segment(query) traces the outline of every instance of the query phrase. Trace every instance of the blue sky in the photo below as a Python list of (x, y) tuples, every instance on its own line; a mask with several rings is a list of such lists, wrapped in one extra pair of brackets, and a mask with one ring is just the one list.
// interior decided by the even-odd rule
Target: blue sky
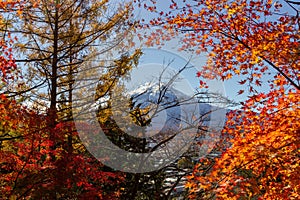
[[(189, 54), (182, 52), (177, 51), (176, 47), (179, 47), (178, 38), (174, 38), (174, 39), (160, 49), (153, 47), (147, 50), (147, 53), (141, 58), (140, 62), (144, 67), (143, 69), (139, 71), (139, 75), (141, 80), (148, 75), (154, 72), (155, 70), (151, 68), (151, 64), (158, 69), (167, 64), (174, 58), (176, 59), (169, 66), (174, 69), (179, 69), (186, 64), (190, 56)], [(190, 88), (199, 88), (199, 80), (196, 76), (197, 68), (201, 68), (201, 66), (205, 64), (207, 58), (206, 58), (205, 54), (195, 56), (192, 64), (196, 65), (196, 68), (186, 71), (183, 75), (182, 79), (186, 79), (178, 87), (186, 92), (190, 92)], [(238, 85), (238, 81), (242, 78), (235, 75), (233, 78), (227, 81), (223, 82), (218, 81), (213, 84), (216, 88), (222, 88), (224, 84), (224, 89), (225, 95), (232, 99), (236, 101), (242, 101), (246, 100), (249, 93), (245, 92), (244, 94), (240, 95), (237, 94), (239, 90), (244, 89), (245, 86)], [(151, 19), (158, 16), (156, 15), (144, 10), (143, 8), (136, 8), (135, 12), (137, 19)], [(156, 5), (159, 10), (163, 10), (165, 11), (169, 9), (170, 0), (158, 0)], [(268, 90), (268, 87), (264, 86), (259, 89), (262, 91)], [(139, 80), (135, 74), (132, 79)], [(135, 82), (134, 82), (131, 87), (139, 85)], [(266, 80), (269, 77), (266, 76), (262, 78)], [(283, 8), (288, 11), (287, 7)], [(145, 68), (146, 64), (148, 68)], [(274, 71), (271, 72), (274, 73)]]
[[(165, 50), (167, 51), (157, 50), (156, 56), (152, 51), (155, 51), (155, 46), (142, 57), (140, 62), (143, 64), (144, 62), (157, 64), (162, 61), (162, 57), (166, 57), (164, 61), (170, 59), (170, 53), (165, 53), (169, 51), (174, 54), (178, 54), (177, 61), (181, 60), (180, 62), (174, 63), (170, 66), (174, 68), (179, 68), (185, 64), (183, 61), (184, 59), (188, 60), (189, 55), (178, 51), (174, 48), (181, 46), (178, 43), (178, 38), (174, 38), (174, 39), (161, 48)], [(225, 95), (231, 99), (237, 102), (241, 101), (245, 101), (249, 95), (247, 91), (246, 85), (241, 85), (237, 82), (245, 78), (241, 76), (233, 76), (233, 78), (229, 80), (222, 82), (218, 82), (215, 84), (224, 84), (225, 91)], [(158, 17), (158, 15), (146, 11), (142, 8), (138, 8), (134, 11), (138, 19), (145, 19), (146, 21), (155, 17)], [(196, 75), (191, 69), (188, 73), (185, 73), (184, 78), (188, 79), (189, 85), (190, 83), (193, 88), (197, 88), (199, 85), (199, 80)], [(266, 75), (262, 77), (262, 87), (255, 88), (260, 92), (264, 92), (270, 89), (269, 88), (267, 82), (268, 79), (275, 74), (274, 70), (270, 69), (270, 75)], [(169, 10), (170, 1), (166, 0), (158, 0), (156, 6), (158, 10), (167, 11)], [(196, 64), (198, 68), (205, 64), (207, 58), (204, 53), (200, 55), (195, 56)], [(287, 12), (291, 12), (291, 9), (284, 5), (284, 2), (281, 1), (283, 5), (283, 10)], [(246, 91), (241, 95), (238, 95), (238, 90), (242, 90)], [(271, 21), (272, 20), (277, 18), (271, 17)], [(143, 2), (149, 2), (147, 0)], [(183, 1), (177, 1), (178, 3)], [(149, 6), (152, 3), (148, 3)]]
[[(151, 49), (146, 50), (145, 54), (141, 57), (140, 62), (141, 65), (147, 63), (149, 68), (149, 64), (157, 65), (169, 64), (165, 62), (173, 61), (169, 66), (174, 69), (179, 69), (185, 65), (189, 60), (192, 55), (194, 57), (192, 63), (196, 68), (187, 71), (183, 74), (183, 78), (186, 79), (192, 88), (199, 88), (199, 80), (196, 76), (197, 69), (201, 69), (201, 66), (205, 65), (207, 58), (205, 54), (198, 55), (194, 55), (184, 52), (177, 51), (180, 45), (179, 38), (174, 38), (163, 46), (159, 49), (156, 47), (151, 47)], [(246, 97), (246, 93), (242, 95), (237, 95), (237, 92), (242, 88), (237, 85), (238, 77), (234, 77), (232, 80), (224, 82), (219, 81), (215, 84), (209, 84), (216, 86), (212, 88), (217, 88), (221, 90), (224, 85), (224, 90), (220, 92), (231, 98), (238, 101), (243, 101)], [(138, 19), (145, 19), (146, 21), (158, 16), (158, 15), (146, 11), (142, 8), (138, 8), (134, 11)], [(165, 11), (169, 9), (169, 1), (158, 1), (156, 5), (159, 10), (163, 10)], [(147, 76), (146, 72), (143, 76), (141, 71), (139, 74), (142, 77)], [(157, 52), (154, 52), (156, 48)]]

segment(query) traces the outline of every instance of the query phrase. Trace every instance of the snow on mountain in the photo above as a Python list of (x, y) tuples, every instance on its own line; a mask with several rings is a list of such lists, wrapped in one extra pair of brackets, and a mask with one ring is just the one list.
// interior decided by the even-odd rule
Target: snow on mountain
[[(197, 160), (202, 157), (211, 153), (215, 145), (221, 138), (221, 131), (224, 125), (227, 110), (208, 103), (198, 102), (203, 99), (196, 95), (193, 96), (187, 95), (183, 92), (171, 86), (151, 84), (147, 83), (134, 90), (128, 91), (133, 103), (133, 107), (145, 108), (150, 106), (151, 107), (157, 108), (158, 111), (151, 120), (151, 125), (147, 127), (146, 132), (153, 133), (156, 135), (146, 133), (147, 143), (147, 148), (154, 150), (158, 145), (158, 148), (163, 148), (166, 146), (167, 151), (172, 152), (172, 156), (176, 155), (178, 158), (184, 154), (189, 156), (193, 160)], [(172, 138), (167, 145), (160, 143), (167, 138)], [(159, 163), (159, 158), (155, 161)], [(200, 131), (205, 129), (209, 131)]]
[(132, 99), (134, 106), (141, 108), (145, 108), (151, 106), (157, 108), (158, 112), (153, 116), (151, 125), (151, 129), (160, 130), (163, 132), (172, 130), (175, 131), (179, 130), (180, 126), (184, 123), (184, 124), (191, 123), (195, 124), (197, 120), (201, 120), (202, 126), (208, 126), (210, 117), (212, 111), (215, 107), (207, 103), (199, 103), (199, 102), (196, 96), (191, 96), (187, 95), (171, 86), (169, 86), (149, 83), (145, 83), (136, 89), (128, 92)]

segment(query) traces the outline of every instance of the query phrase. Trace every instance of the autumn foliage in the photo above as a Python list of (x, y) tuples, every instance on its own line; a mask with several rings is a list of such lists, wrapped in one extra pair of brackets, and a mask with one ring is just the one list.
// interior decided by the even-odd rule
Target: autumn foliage
[[(53, 191), (61, 198), (68, 198), (72, 197), (83, 198), (95, 198), (97, 197), (101, 199), (117, 197), (118, 195), (117, 191), (109, 185), (116, 184), (123, 179), (118, 174), (110, 172), (103, 171), (103, 165), (90, 155), (84, 151), (82, 144), (77, 144), (75, 149), (69, 149), (64, 141), (65, 134), (71, 131), (70, 129), (74, 129), (72, 123), (60, 123), (53, 129), (48, 126), (49, 122), (47, 116), (39, 115), (33, 111), (23, 108), (15, 102), (3, 97), (1, 100), (1, 113), (0, 117), (1, 125), (1, 151), (0, 156), (1, 160), (0, 169), (1, 174), (0, 181), (0, 189), (2, 197), (19, 198), (32, 198), (37, 199), (44, 198), (53, 199)], [(103, 191), (105, 185), (110, 188), (106, 194)], [(53, 148), (54, 143), (61, 142), (57, 148)]]
[[(241, 110), (230, 113), (226, 128), (224, 129), (224, 133), (230, 134), (233, 139), (230, 140), (231, 146), (222, 154), (221, 158), (216, 159), (212, 167), (212, 171), (208, 174), (204, 171), (211, 163), (200, 162), (195, 168), (193, 174), (189, 178), (190, 182), (186, 185), (190, 190), (191, 198), (201, 194), (205, 197), (210, 197), (214, 195), (222, 199), (237, 199), (241, 197), (248, 198), (273, 199), (295, 199), (299, 198), (299, 181), (298, 177), (299, 165), (299, 94), (291, 93), (286, 94), (282, 86), (281, 89), (274, 90), (267, 94), (261, 94), (255, 99), (251, 99), (247, 101)], [(263, 105), (257, 101), (264, 101)], [(252, 110), (257, 108), (257, 112)], [(212, 162), (207, 159), (206, 162)]]
[[(0, 84), (1, 89), (0, 98), (0, 199), (69, 199), (73, 198), (86, 199), (117, 199), (119, 195), (119, 189), (113, 186), (119, 184), (123, 179), (120, 173), (104, 170), (102, 164), (87, 152), (79, 140), (73, 122), (57, 122), (54, 127), (51, 119), (45, 112), (35, 110), (22, 101), (15, 93), (9, 93), (8, 88), (12, 86), (14, 82), (23, 78), (20, 75), (20, 69), (15, 62), (12, 48), (18, 38), (11, 38), (9, 31), (3, 33), (0, 43), (1, 52), (0, 59), (0, 73), (1, 77)], [(23, 5), (21, 1), (0, 1), (0, 8), (4, 13), (15, 12), (19, 15), (22, 11), (21, 9)], [(72, 142), (67, 142), (66, 136), (71, 134), (75, 138)], [(5, 26), (4, 22), (0, 21), (1, 31)], [(18, 87), (13, 89), (18, 91)]]
[[(191, 198), (200, 199), (208, 199), (216, 197), (220, 199), (300, 199), (300, 183), (297, 174), (300, 170), (299, 152), (300, 144), (299, 132), (300, 128), (299, 118), (300, 106), (299, 64), (300, 60), (299, 47), (299, 4), (292, 1), (282, 1), (278, 2), (270, 0), (254, 1), (240, 0), (234, 1), (196, 0), (194, 1), (170, 1), (170, 12), (162, 12), (155, 6), (156, 2), (144, 6), (150, 11), (158, 13), (161, 17), (151, 20), (151, 25), (162, 27), (147, 37), (149, 45), (160, 44), (165, 40), (171, 40), (170, 36), (177, 37), (183, 34), (181, 50), (192, 50), (196, 53), (206, 52), (209, 56), (206, 64), (198, 75), (204, 85), (203, 78), (218, 78), (222, 80), (226, 80), (236, 76), (240, 79), (237, 84), (244, 85), (244, 90), (239, 91), (239, 95), (247, 90), (248, 98), (245, 102), (240, 102), (241, 108), (228, 114), (228, 120), (223, 132), (228, 141), (219, 144), (218, 148), (225, 150), (220, 158), (212, 159), (202, 159), (196, 166), (186, 185)], [(261, 89), (261, 85), (268, 85), (268, 89)]]
[[(139, 5), (159, 15), (148, 24), (139, 24), (143, 28), (156, 27), (155, 31), (145, 37), (148, 45), (158, 45), (175, 37), (183, 36), (180, 50), (189, 50), (196, 54), (207, 53), (208, 59), (202, 70), (197, 73), (201, 86), (205, 85), (204, 78), (226, 80), (236, 77), (240, 78), (237, 84), (245, 86), (238, 94), (248, 93), (246, 102), (240, 102), (240, 107), (228, 113), (228, 119), (223, 131), (224, 139), (215, 147), (224, 153), (218, 158), (203, 158), (195, 166), (185, 186), (191, 199), (300, 199), (300, 181), (299, 177), (300, 165), (300, 72), (300, 36), (299, 32), (300, 20), (300, 4), (294, 1), (283, 0), (279, 1), (265, 0), (212, 0), (170, 1), (169, 12), (159, 10), (155, 0), (145, 3), (141, 0)], [(30, 9), (39, 7), (39, 1), (0, 0), (0, 27), (1, 31), (0, 48), (0, 181), (0, 199), (120, 199), (123, 190), (118, 186), (124, 184), (124, 174), (112, 170), (104, 166), (88, 153), (80, 141), (70, 115), (65, 110), (70, 109), (70, 104), (54, 117), (25, 106), (22, 98), (7, 89), (13, 85), (17, 85), (16, 91), (21, 91), (16, 81), (23, 78), (19, 75), (21, 70), (14, 60), (14, 44), (18, 39), (11, 36), (3, 16), (13, 12), (21, 19), (23, 6), (28, 3)], [(41, 29), (29, 33), (40, 37), (40, 44), (45, 44), (45, 38), (54, 43), (61, 45), (61, 49), (49, 53), (52, 49), (51, 45), (45, 49), (33, 38), (33, 46), (43, 57), (34, 57), (39, 53), (33, 53), (29, 58), (41, 65), (43, 70), (49, 67), (60, 69), (59, 62), (43, 54), (63, 52), (65, 43), (69, 44), (68, 57), (62, 57), (66, 60), (63, 66), (68, 67), (74, 65), (74, 45), (77, 53), (83, 49), (83, 42), (87, 38), (106, 40), (109, 34), (102, 33), (103, 26), (92, 25), (96, 31), (82, 35), (89, 28), (70, 29), (67, 37), (59, 33), (68, 31), (61, 30), (52, 38)], [(54, 23), (58, 27), (58, 16), (65, 14), (72, 16), (73, 11), (57, 14), (60, 9), (73, 7), (72, 0), (63, 5), (57, 3), (60, 1), (52, 1), (56, 12)], [(57, 73), (50, 74), (54, 86), (58, 88), (57, 79), (63, 83), (67, 80), (68, 86), (72, 87), (74, 69), (70, 67), (70, 72), (66, 79), (58, 79)], [(127, 21), (127, 16), (117, 13), (113, 21), (108, 21), (106, 28), (110, 29), (121, 20)], [(81, 64), (86, 57), (86, 52), (93, 51), (92, 42), (88, 40), (84, 47), (88, 49), (83, 52), (77, 64)], [(56, 92), (53, 98), (53, 108), (57, 107), (58, 102), (62, 102)], [(46, 8), (44, 22), (51, 22), (47, 17), (51, 10)], [(40, 12), (33, 17), (38, 28)], [(58, 115), (69, 116), (68, 120), (58, 120)], [(72, 38), (75, 33), (80, 35), (81, 40)], [(95, 15), (90, 20), (94, 21), (98, 13), (95, 6)], [(108, 1), (95, 2), (102, 6)], [(86, 3), (82, 8), (89, 8), (90, 4)], [(83, 12), (80, 16), (84, 19), (87, 13)], [(117, 25), (117, 35), (122, 35)], [(107, 82), (112, 81), (107, 75)], [(70, 21), (71, 17), (62, 20)], [(78, 1), (81, 6), (84, 1)], [(29, 46), (21, 45), (24, 49)], [(75, 28), (71, 22), (70, 27)], [(61, 39), (59, 43), (55, 38)], [(89, 24), (85, 20), (84, 25)], [(267, 89), (261, 87), (267, 85)]]

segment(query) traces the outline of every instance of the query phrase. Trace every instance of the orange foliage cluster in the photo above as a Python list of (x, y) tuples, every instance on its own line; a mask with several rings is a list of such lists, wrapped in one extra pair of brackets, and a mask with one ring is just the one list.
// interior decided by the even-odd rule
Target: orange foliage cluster
[[(181, 50), (194, 49), (196, 53), (208, 52), (209, 56), (203, 71), (198, 72), (198, 77), (229, 79), (235, 75), (244, 77), (238, 84), (243, 84), (249, 91), (250, 95), (248, 100), (242, 103), (242, 108), (229, 114), (224, 133), (230, 136), (230, 145), (220, 158), (214, 160), (204, 159), (196, 166), (186, 186), (189, 190), (191, 198), (203, 199), (215, 197), (222, 199), (300, 199), (300, 180), (296, 173), (300, 171), (300, 102), (300, 77), (299, 24), (300, 20), (298, 4), (294, 4), (290, 1), (282, 1), (285, 5), (269, 0), (238, 0), (234, 1), (222, 0), (197, 0), (186, 2), (173, 1), (170, 5), (171, 11), (167, 13), (161, 13), (160, 17), (151, 21), (152, 25), (161, 26), (162, 30), (154, 32), (148, 39), (148, 44), (153, 45), (153, 40), (164, 40), (168, 34), (185, 33)], [(258, 92), (254, 89), (260, 87), (264, 80), (270, 85), (270, 91)], [(157, 9), (151, 12), (160, 13)]]
[[(224, 199), (237, 199), (241, 197), (245, 197), (249, 198), (260, 197), (260, 199), (299, 199), (300, 181), (298, 175), (300, 168), (299, 162), (300, 136), (300, 111), (299, 107), (300, 97), (299, 92), (292, 92), (286, 93), (283, 86), (282, 88), (270, 91), (270, 93), (257, 95), (255, 99), (249, 99), (242, 108), (241, 110), (230, 113), (227, 125), (223, 132), (231, 135), (230, 143), (233, 145), (225, 151), (220, 158), (216, 159), (211, 172), (206, 174), (200, 171), (208, 164), (200, 162), (195, 168), (193, 174), (189, 178), (189, 182), (187, 186), (190, 190), (191, 197), (196, 197), (198, 192), (202, 189), (202, 193), (216, 193), (217, 197)], [(263, 103), (258, 103), (257, 100), (263, 100)]]

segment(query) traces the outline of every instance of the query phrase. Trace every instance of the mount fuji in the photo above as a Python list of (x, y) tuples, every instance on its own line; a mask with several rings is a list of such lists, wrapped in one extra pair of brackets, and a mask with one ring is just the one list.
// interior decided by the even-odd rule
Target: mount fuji
[(128, 94), (131, 98), (134, 106), (143, 109), (149, 107), (156, 111), (152, 116), (151, 121), (151, 130), (160, 130), (161, 132), (174, 131), (178, 130), (183, 123), (198, 123), (199, 126), (209, 126), (211, 118), (217, 118), (211, 115), (221, 115), (225, 112), (220, 112), (221, 108), (210, 104), (205, 102), (201, 102), (200, 98), (196, 95), (190, 96), (178, 90), (171, 86), (147, 83), (134, 90), (131, 90)]

